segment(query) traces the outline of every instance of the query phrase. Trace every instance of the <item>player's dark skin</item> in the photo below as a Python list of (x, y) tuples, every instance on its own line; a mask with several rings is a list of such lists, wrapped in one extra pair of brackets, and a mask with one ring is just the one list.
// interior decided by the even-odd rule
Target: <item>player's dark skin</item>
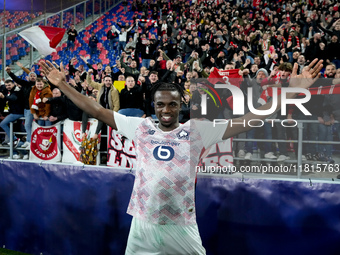
[(179, 125), (179, 113), (182, 105), (180, 93), (177, 91), (156, 91), (154, 98), (155, 109), (155, 113), (159, 121), (159, 125), (158, 126), (161, 130), (166, 131), (170, 131), (176, 129)]

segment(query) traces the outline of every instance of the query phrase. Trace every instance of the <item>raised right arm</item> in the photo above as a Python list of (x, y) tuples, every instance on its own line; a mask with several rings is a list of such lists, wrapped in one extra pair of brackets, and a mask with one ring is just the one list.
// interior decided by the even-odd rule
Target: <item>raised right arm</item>
[(64, 71), (63, 65), (60, 66), (61, 71), (59, 71), (53, 66), (51, 62), (48, 61), (40, 63), (43, 72), (51, 83), (58, 87), (68, 98), (82, 110), (97, 119), (105, 123), (117, 131), (117, 127), (114, 119), (113, 110), (103, 108), (102, 106), (93, 100), (83, 95), (77, 91), (67, 84)]
[(98, 90), (100, 87), (100, 83), (98, 83), (92, 80), (91, 77), (92, 72), (93, 74), (93, 69), (89, 69), (88, 73), (87, 74), (87, 78), (86, 78), (88, 85), (92, 86), (93, 88)]
[(18, 84), (22, 86), (33, 86), (30, 84), (31, 83), (27, 81), (19, 78), (13, 73), (11, 71), (10, 67), (6, 67), (5, 70), (8, 74), (13, 80), (14, 81)]

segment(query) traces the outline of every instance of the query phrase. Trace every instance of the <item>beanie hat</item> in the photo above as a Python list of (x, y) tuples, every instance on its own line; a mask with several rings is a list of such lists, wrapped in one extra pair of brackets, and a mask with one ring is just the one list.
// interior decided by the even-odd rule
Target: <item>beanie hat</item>
[(35, 72), (31, 72), (30, 71), (29, 76), (32, 74), (36, 77), (37, 77), (37, 74)]
[(263, 68), (259, 69), (256, 73), (256, 75), (255, 76), (256, 78), (259, 72), (263, 72), (264, 73), (266, 77), (268, 77), (268, 73), (266, 69)]

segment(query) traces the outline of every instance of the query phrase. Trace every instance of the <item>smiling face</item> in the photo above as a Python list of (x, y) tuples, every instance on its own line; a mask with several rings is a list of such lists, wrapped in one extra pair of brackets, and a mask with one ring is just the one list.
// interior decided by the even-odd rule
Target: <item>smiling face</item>
[(36, 81), (35, 87), (36, 85), (37, 90), (42, 90), (44, 86), (44, 82), (40, 81)]
[(150, 83), (154, 83), (158, 81), (158, 75), (154, 73), (151, 73), (149, 77), (149, 80), (152, 82)]
[(110, 77), (105, 77), (104, 80), (104, 85), (107, 87), (111, 87), (112, 83), (112, 78)]
[(176, 129), (179, 125), (179, 114), (181, 107), (181, 97), (179, 91), (163, 91), (157, 90), (154, 96), (155, 113), (159, 121), (159, 128), (164, 131), (170, 131)]
[(325, 69), (325, 73), (327, 77), (328, 78), (332, 78), (334, 77), (336, 73), (336, 69), (334, 65), (327, 65)]

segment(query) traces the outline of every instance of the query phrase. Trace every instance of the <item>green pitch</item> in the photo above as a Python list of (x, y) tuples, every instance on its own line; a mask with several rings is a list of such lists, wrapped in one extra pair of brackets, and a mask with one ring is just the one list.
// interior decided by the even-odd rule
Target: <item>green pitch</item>
[(16, 252), (18, 251), (13, 251), (6, 249), (0, 248), (0, 255), (30, 255), (26, 253)]

